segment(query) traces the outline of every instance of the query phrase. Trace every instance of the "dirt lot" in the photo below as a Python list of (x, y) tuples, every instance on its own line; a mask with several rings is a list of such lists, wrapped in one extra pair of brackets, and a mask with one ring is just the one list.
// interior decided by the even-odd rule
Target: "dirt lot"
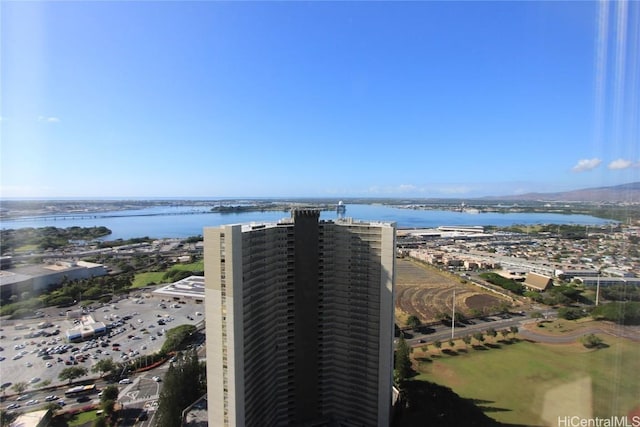
[(423, 322), (435, 321), (439, 313), (451, 313), (452, 307), (453, 290), (455, 289), (457, 311), (469, 316), (472, 309), (481, 310), (499, 305), (503, 300), (496, 296), (483, 291), (472, 284), (461, 282), (461, 278), (455, 275), (442, 272), (406, 258), (396, 260), (396, 307), (395, 314), (397, 323), (403, 327), (408, 316), (415, 315)]

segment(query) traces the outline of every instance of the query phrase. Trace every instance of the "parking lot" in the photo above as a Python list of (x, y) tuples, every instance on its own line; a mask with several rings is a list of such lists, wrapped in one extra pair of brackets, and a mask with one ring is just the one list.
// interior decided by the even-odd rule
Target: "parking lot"
[[(90, 316), (96, 321), (111, 325), (107, 334), (80, 342), (71, 343), (66, 340), (66, 330), (79, 326), (79, 322), (91, 320), (87, 317), (77, 319), (69, 318), (66, 310), (43, 309), (44, 318), (15, 322), (3, 322), (0, 341), (1, 379), (2, 384), (23, 382), (29, 384), (25, 393), (45, 387), (59, 385), (66, 386), (69, 381), (62, 381), (57, 377), (64, 368), (72, 366), (82, 366), (89, 370), (88, 378), (98, 376), (90, 370), (100, 359), (111, 358), (117, 362), (153, 353), (159, 350), (163, 344), (166, 330), (184, 324), (195, 325), (204, 321), (204, 310), (201, 304), (190, 303), (186, 301), (164, 301), (154, 298), (140, 298), (131, 297), (106, 305), (93, 307), (86, 311), (86, 316)], [(5, 399), (3, 407), (15, 402), (17, 396)], [(16, 394), (9, 385), (5, 390), (5, 396)], [(79, 310), (80, 306), (73, 306), (71, 312)]]

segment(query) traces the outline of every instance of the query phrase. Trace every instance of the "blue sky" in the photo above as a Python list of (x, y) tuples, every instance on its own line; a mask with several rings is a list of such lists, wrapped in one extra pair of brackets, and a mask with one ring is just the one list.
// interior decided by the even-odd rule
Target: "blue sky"
[(1, 51), (0, 124), (1, 149), (0, 197), (352, 197), (472, 197), (567, 190), (640, 181), (640, 62), (640, 4), (633, 2), (180, 2), (125, 1), (15, 2), (0, 2)]

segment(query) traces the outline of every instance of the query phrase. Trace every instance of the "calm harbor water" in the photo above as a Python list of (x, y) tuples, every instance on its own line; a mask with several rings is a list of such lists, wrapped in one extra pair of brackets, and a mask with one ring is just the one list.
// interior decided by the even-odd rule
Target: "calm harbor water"
[[(103, 212), (95, 214), (76, 214), (42, 217), (35, 217), (0, 221), (0, 229), (14, 229), (28, 227), (44, 227), (51, 226), (63, 228), (75, 226), (85, 227), (104, 226), (112, 230), (112, 234), (106, 237), (105, 240), (124, 239), (138, 237), (165, 238), (182, 238), (203, 234), (203, 227), (234, 223), (273, 222), (290, 216), (288, 212), (277, 211), (231, 213), (211, 213), (201, 206), (181, 207), (154, 207), (145, 209), (121, 211)], [(565, 224), (598, 225), (610, 223), (611, 221), (586, 215), (569, 215), (549, 213), (469, 213), (439, 210), (412, 210), (380, 205), (363, 205), (347, 205), (346, 216), (361, 220), (386, 221), (395, 221), (399, 228), (428, 228), (449, 225), (483, 225), (506, 226), (517, 224)], [(333, 211), (322, 211), (321, 219), (335, 219), (338, 215)]]

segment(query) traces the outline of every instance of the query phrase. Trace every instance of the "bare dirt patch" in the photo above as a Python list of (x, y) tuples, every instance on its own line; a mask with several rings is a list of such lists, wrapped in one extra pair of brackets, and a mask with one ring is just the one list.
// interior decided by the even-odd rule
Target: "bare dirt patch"
[(488, 294), (472, 284), (466, 283), (458, 276), (432, 268), (410, 259), (396, 259), (396, 320), (400, 326), (404, 326), (408, 316), (415, 315), (423, 322), (436, 321), (440, 313), (451, 313), (453, 305), (453, 291), (455, 290), (455, 302), (457, 311), (469, 316), (472, 309), (483, 310), (495, 307), (505, 300), (493, 295)]
[(470, 309), (474, 309), (482, 311), (486, 307), (494, 307), (500, 304), (503, 300), (496, 296), (485, 294), (476, 294), (470, 296), (466, 298), (465, 302), (466, 306)]

